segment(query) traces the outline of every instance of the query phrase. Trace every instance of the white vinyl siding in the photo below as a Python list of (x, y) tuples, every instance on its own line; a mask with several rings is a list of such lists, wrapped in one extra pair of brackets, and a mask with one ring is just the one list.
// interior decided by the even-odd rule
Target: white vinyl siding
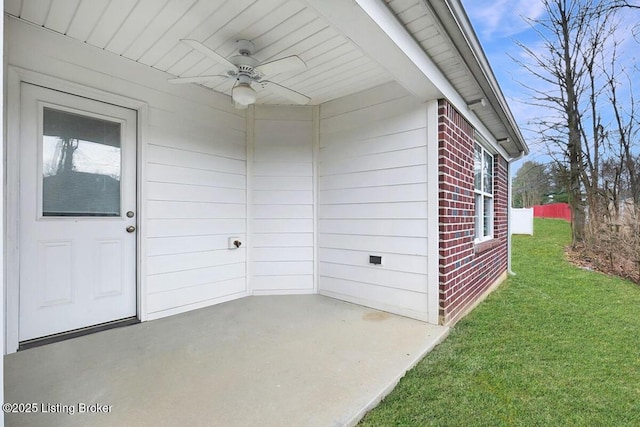
[[(235, 110), (227, 97), (192, 85), (169, 85), (165, 73), (8, 17), (7, 58), (8, 64), (148, 104), (148, 116), (140, 118), (144, 138), (139, 144), (142, 179), (137, 186), (143, 196), (137, 214), (140, 243), (143, 319), (154, 319), (252, 294), (312, 293), (316, 290), (322, 294), (427, 320), (427, 211), (432, 208), (427, 199), (427, 106), (393, 82), (314, 107), (257, 106), (253, 112), (250, 181), (247, 177), (247, 110)], [(238, 237), (249, 244), (236, 250), (228, 250), (228, 237)], [(369, 254), (383, 257), (381, 267), (369, 263)], [(318, 157), (314, 159), (314, 141), (319, 142)], [(319, 110), (319, 122), (313, 119)]]
[[(427, 214), (428, 210), (427, 189), (427, 108), (396, 84), (388, 84), (361, 93), (324, 104), (320, 108), (319, 207), (318, 237), (319, 241), (319, 292), (337, 298), (427, 320)], [(382, 256), (382, 265), (369, 264), (369, 255)]]
[(252, 210), (251, 245), (251, 289), (254, 294), (275, 294), (312, 293), (314, 289), (313, 270), (314, 242), (313, 145), (313, 107), (256, 106), (255, 109), (252, 188), (251, 193)]
[(246, 126), (245, 113), (234, 109), (225, 97), (192, 85), (180, 86), (166, 84), (166, 74), (76, 41), (9, 18), (7, 22), (8, 64), (20, 67), (148, 104), (148, 117), (139, 124), (144, 127), (145, 139), (138, 145), (144, 176), (138, 187), (145, 197), (138, 208), (138, 231), (143, 234), (141, 269), (146, 286), (145, 302), (147, 318), (152, 319), (213, 304), (246, 295), (246, 249), (227, 250), (229, 236), (246, 237)]

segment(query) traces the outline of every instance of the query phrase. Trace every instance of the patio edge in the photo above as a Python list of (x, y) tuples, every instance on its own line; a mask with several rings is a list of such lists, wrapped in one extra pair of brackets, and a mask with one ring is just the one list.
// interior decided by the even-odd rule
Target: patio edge
[(410, 370), (414, 367), (428, 354), (438, 345), (444, 341), (449, 335), (451, 328), (447, 326), (421, 353), (412, 360), (405, 370), (404, 370), (358, 411), (343, 425), (346, 427), (353, 427), (360, 421), (361, 421), (368, 412), (376, 407), (386, 396), (392, 392), (399, 382), (406, 374)]

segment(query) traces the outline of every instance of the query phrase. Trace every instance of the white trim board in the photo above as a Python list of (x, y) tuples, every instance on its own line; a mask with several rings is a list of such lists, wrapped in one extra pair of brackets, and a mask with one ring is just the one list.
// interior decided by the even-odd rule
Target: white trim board
[(432, 255), (427, 258), (428, 265), (427, 270), (427, 304), (428, 322), (437, 325), (439, 321), (439, 282), (440, 278), (439, 273), (439, 187), (439, 175), (438, 160), (439, 156), (438, 131), (438, 100), (427, 102), (427, 198), (428, 202), (427, 209), (427, 226), (429, 234), (427, 240), (427, 252)]
[(393, 75), (397, 82), (423, 102), (445, 97), (464, 117), (506, 160), (511, 158), (477, 116), (468, 107), (465, 101), (421, 47), (381, 0), (357, 0), (353, 2), (346, 2), (339, 0), (304, 0), (308, 5), (327, 20), (334, 28), (353, 41), (365, 53), (372, 58)]
[(254, 179), (253, 175), (254, 171), (255, 145), (255, 105), (250, 105), (247, 110), (246, 123), (246, 207), (246, 232), (245, 245), (246, 249), (245, 266), (245, 279), (246, 283), (245, 290), (249, 296), (253, 294), (253, 238), (253, 228), (252, 224), (254, 216), (253, 212), (252, 193), (254, 186)]

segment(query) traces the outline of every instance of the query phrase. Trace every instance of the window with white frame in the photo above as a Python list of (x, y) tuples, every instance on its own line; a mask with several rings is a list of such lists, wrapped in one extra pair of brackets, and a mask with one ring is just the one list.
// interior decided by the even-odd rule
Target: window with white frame
[(476, 241), (481, 241), (493, 238), (493, 156), (479, 144), (475, 144), (474, 153), (474, 182), (475, 204), (475, 235)]

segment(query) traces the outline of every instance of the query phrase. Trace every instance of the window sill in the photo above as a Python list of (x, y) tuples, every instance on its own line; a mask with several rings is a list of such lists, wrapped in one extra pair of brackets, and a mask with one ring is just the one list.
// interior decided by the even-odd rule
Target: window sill
[(476, 243), (474, 248), (476, 254), (482, 253), (500, 246), (500, 240), (495, 238), (489, 240), (481, 242)]

